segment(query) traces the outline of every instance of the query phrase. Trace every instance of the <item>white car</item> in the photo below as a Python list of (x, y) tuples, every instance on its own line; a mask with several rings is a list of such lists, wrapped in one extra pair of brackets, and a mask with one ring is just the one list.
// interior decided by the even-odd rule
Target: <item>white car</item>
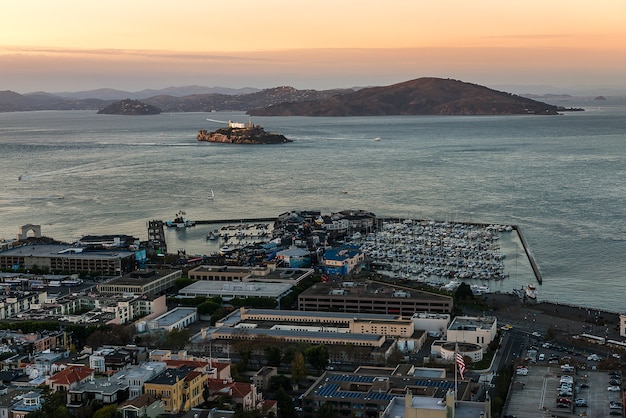
[(589, 361), (600, 361), (600, 357), (596, 354), (592, 354), (587, 357), (588, 362)]
[(614, 391), (616, 392), (621, 390), (619, 386), (610, 386), (606, 389), (609, 391)]

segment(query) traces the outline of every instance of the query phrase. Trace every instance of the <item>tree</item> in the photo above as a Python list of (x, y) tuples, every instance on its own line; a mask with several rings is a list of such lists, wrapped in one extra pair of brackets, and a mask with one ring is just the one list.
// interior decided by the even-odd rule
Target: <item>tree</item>
[(295, 354), (293, 359), (291, 363), (291, 370), (292, 380), (297, 383), (301, 381), (306, 377), (307, 373), (304, 355), (300, 352)]
[(457, 301), (473, 300), (474, 296), (470, 285), (465, 283), (466, 282), (462, 282), (458, 287), (455, 292), (454, 295), (454, 299)]
[(297, 418), (298, 416), (295, 410), (295, 405), (290, 395), (281, 387), (276, 393), (275, 397), (277, 402), (278, 418)]
[(288, 376), (281, 374), (272, 376), (270, 379), (269, 386), (270, 391), (276, 392), (281, 388), (287, 391), (291, 390), (292, 383), (290, 378)]
[(325, 369), (328, 364), (329, 359), (329, 355), (328, 350), (326, 346), (320, 344), (309, 348), (304, 352), (308, 361), (318, 372), (318, 373)]
[(271, 366), (276, 367), (280, 366), (282, 354), (280, 348), (274, 345), (265, 347), (265, 356), (267, 365)]
[(51, 392), (48, 386), (46, 386), (43, 391), (43, 402), (40, 410), (29, 413), (27, 418), (70, 418), (70, 415), (67, 409), (66, 404), (67, 401), (65, 392), (61, 391)]
[(117, 410), (117, 406), (114, 404), (110, 405), (108, 405), (103, 407), (99, 409), (94, 413), (93, 418), (115, 418), (116, 416)]

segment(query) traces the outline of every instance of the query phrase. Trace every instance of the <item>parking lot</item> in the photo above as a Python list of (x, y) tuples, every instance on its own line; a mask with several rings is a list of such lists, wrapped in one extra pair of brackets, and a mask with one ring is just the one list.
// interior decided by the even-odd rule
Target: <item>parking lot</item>
[[(574, 373), (561, 371), (561, 365), (540, 363), (529, 366), (527, 375), (516, 375), (509, 396), (505, 411), (505, 415), (521, 418), (585, 416), (597, 418), (612, 416), (611, 412), (621, 414), (623, 408), (610, 408), (610, 401), (621, 402), (622, 391), (607, 391), (611, 377), (607, 371), (578, 370)], [(562, 375), (569, 375), (574, 379), (572, 396), (559, 396)], [(576, 399), (584, 399), (587, 407), (575, 407)]]

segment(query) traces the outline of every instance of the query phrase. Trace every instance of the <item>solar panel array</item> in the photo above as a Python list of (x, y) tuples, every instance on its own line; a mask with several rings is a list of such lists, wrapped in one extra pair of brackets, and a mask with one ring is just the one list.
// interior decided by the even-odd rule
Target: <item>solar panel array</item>
[[(317, 396), (352, 399), (386, 400), (390, 400), (399, 395), (383, 392), (371, 391), (367, 392), (349, 391), (341, 391), (339, 384), (333, 383), (327, 383), (316, 391)], [(406, 382), (408, 385), (426, 387), (433, 387), (445, 389), (450, 389), (454, 387), (454, 383), (449, 381), (441, 380), (432, 380), (418, 379), (411, 382)], [(332, 381), (359, 383), (371, 383), (377, 378), (372, 376), (359, 376), (337, 375), (330, 375), (327, 380)]]

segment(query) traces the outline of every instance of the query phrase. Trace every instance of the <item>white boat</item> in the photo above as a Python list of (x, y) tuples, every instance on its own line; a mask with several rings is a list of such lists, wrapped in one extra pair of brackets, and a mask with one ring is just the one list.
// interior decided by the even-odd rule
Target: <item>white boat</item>
[(380, 141), (381, 139), (381, 137), (376, 137), (375, 136), (374, 141)]
[(166, 226), (170, 227), (174, 227), (182, 229), (183, 228), (195, 226), (195, 221), (189, 220), (186, 218), (186, 214), (185, 212), (181, 210), (176, 215), (174, 220), (172, 221), (170, 220), (166, 221)]
[(215, 196), (214, 193), (213, 189), (210, 189), (210, 192), (208, 196), (208, 200), (213, 200)]
[(536, 292), (536, 288), (535, 286), (531, 284), (527, 284), (525, 288), (525, 294), (528, 299), (530, 299), (535, 300), (537, 297)]

